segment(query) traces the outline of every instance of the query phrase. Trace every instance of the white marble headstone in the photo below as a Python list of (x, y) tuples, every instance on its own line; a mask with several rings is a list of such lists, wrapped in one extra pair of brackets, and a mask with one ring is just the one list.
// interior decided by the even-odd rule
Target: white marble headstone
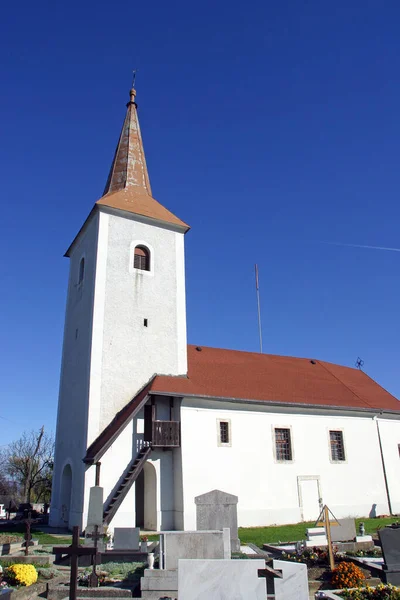
[(90, 526), (98, 525), (99, 527), (103, 525), (103, 488), (99, 486), (94, 486), (90, 488), (87, 525)]
[(140, 534), (140, 527), (130, 528), (114, 527), (114, 549), (119, 550), (139, 550)]
[(244, 560), (180, 559), (178, 563), (178, 580), (179, 600), (265, 600), (267, 595), (266, 588), (266, 578), (258, 578), (258, 569), (265, 569), (265, 560), (260, 559)]
[(282, 571), (282, 579), (278, 578), (274, 579), (275, 595), (275, 600), (309, 600), (309, 593), (307, 567), (305, 564), (296, 563), (288, 561), (277, 560), (273, 560), (273, 568)]

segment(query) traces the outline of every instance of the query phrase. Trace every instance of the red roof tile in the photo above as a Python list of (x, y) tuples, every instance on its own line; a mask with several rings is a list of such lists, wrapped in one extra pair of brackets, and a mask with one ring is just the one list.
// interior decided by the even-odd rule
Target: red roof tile
[(205, 347), (198, 351), (196, 346), (189, 345), (188, 350), (188, 377), (157, 376), (151, 386), (151, 392), (218, 398), (227, 398), (273, 402), (384, 410), (400, 410), (399, 401), (363, 372), (356, 369), (310, 359), (279, 356)]

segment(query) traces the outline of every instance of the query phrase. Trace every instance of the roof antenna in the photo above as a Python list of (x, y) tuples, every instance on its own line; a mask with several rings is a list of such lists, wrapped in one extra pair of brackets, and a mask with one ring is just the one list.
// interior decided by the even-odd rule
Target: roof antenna
[(357, 369), (362, 370), (362, 368), (364, 364), (364, 360), (363, 360), (359, 357), (358, 357), (355, 364), (356, 368), (359, 368)]
[(258, 325), (259, 333), (260, 353), (264, 352), (263, 351), (262, 346), (262, 334), (261, 323), (260, 302), (259, 285), (258, 270), (258, 266), (259, 265), (255, 264), (255, 273), (256, 293), (257, 297), (258, 315)]

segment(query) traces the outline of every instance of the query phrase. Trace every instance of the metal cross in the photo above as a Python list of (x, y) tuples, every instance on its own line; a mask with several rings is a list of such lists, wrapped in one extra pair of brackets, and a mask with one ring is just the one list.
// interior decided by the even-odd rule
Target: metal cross
[(25, 555), (28, 556), (29, 552), (29, 546), (32, 539), (31, 530), (31, 524), (34, 522), (31, 518), (31, 512), (28, 512), (28, 515), (26, 521), (25, 519), (26, 530), (25, 537), (24, 535), (25, 541)]
[(79, 556), (89, 555), (93, 556), (97, 549), (93, 547), (84, 547), (79, 544), (79, 526), (73, 526), (73, 533), (72, 544), (67, 547), (53, 547), (53, 554), (70, 556), (71, 571), (70, 574), (70, 587), (69, 600), (76, 600), (77, 596), (78, 561)]
[(133, 73), (132, 88), (136, 87), (135, 86), (136, 78), (137, 71), (138, 71), (136, 68), (134, 71), (133, 69)]
[(86, 538), (93, 539), (94, 543), (95, 552), (92, 557), (92, 572), (88, 579), (88, 587), (98, 587), (99, 583), (99, 578), (96, 572), (97, 557), (98, 541), (103, 538), (103, 534), (99, 532), (99, 526), (95, 524), (93, 533), (89, 534), (86, 534)]

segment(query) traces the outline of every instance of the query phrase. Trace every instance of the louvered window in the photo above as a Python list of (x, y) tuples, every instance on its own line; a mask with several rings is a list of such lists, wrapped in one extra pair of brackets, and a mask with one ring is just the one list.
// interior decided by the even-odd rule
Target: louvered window
[(134, 268), (137, 269), (149, 271), (150, 269), (150, 255), (149, 251), (146, 247), (142, 246), (136, 246), (134, 253)]
[(345, 453), (343, 435), (343, 431), (330, 431), (330, 437), (331, 457), (332, 461), (345, 461)]
[(276, 428), (275, 431), (276, 457), (277, 461), (292, 461), (292, 453), (291, 442), (290, 429)]

